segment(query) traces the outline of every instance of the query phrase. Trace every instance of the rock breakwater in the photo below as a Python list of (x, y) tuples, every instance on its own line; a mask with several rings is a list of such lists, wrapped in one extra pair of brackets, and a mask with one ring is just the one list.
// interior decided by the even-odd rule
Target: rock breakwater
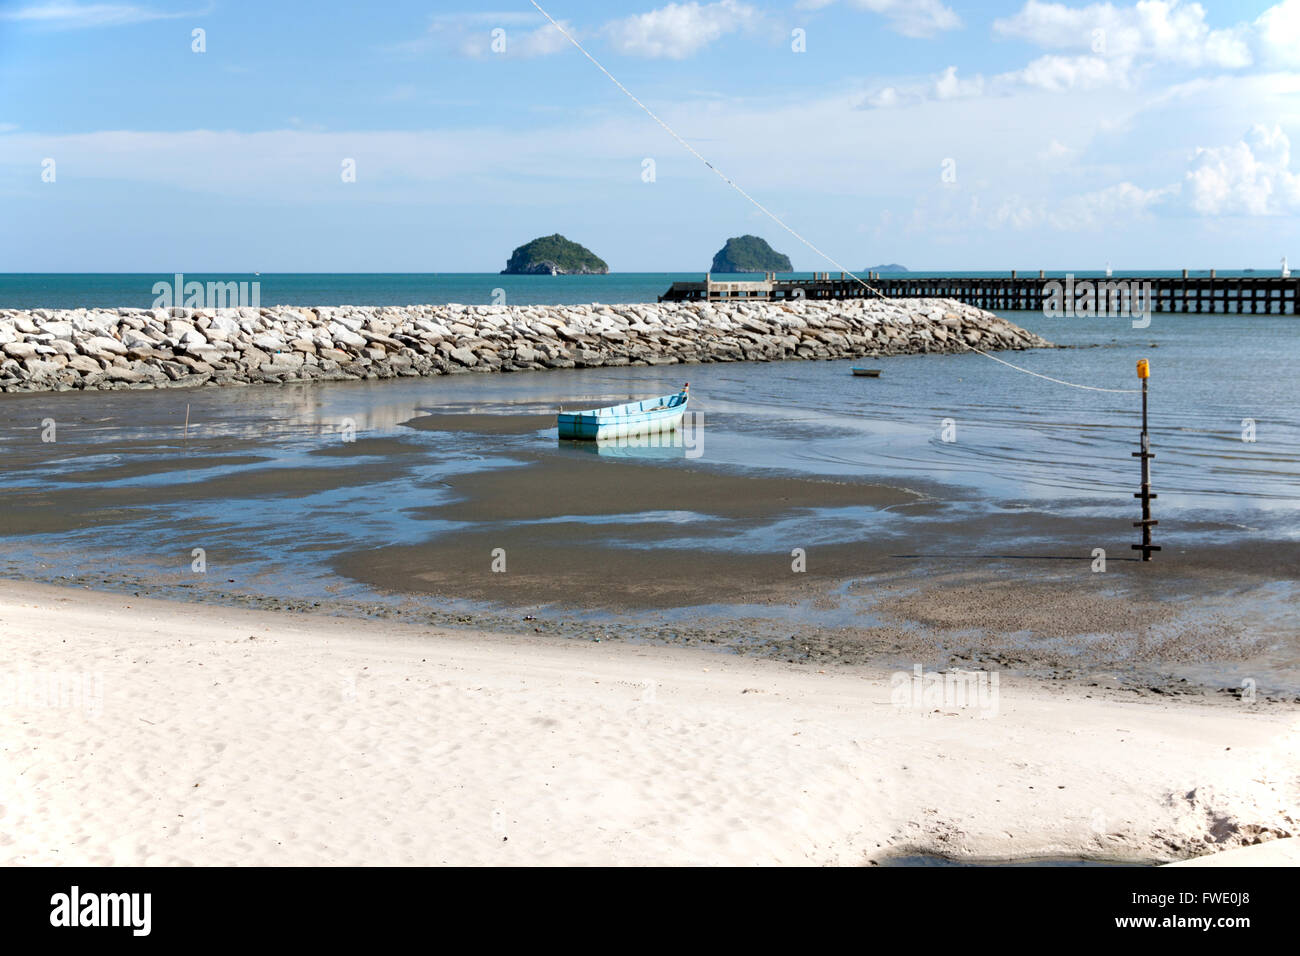
[(845, 358), (878, 355), (1049, 347), (1049, 342), (986, 311), (945, 299), (869, 301), (500, 306), (436, 305), (396, 307), (286, 307), (209, 310), (0, 310), (0, 392), (266, 384), (299, 381), (367, 379), (534, 369), (736, 361)]

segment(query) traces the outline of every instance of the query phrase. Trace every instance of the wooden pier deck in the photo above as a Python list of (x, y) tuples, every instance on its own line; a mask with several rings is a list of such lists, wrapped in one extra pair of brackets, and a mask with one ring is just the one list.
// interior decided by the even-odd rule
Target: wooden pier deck
[[(1022, 276), (1013, 271), (1008, 277), (882, 277), (870, 274), (862, 278), (887, 298), (949, 298), (992, 311), (1043, 310), (1045, 306), (1062, 308), (1065, 315), (1109, 314), (1104, 309), (1134, 306), (1133, 295), (1150, 296), (1150, 312), (1296, 315), (1300, 296), (1300, 276), (1262, 275), (1226, 276), (1209, 275), (1153, 276), (1074, 277)], [(719, 282), (706, 275), (703, 282), (676, 282), (658, 301), (769, 301), (850, 299), (874, 295), (848, 274), (817, 273), (813, 279), (779, 279), (771, 272), (761, 280)]]

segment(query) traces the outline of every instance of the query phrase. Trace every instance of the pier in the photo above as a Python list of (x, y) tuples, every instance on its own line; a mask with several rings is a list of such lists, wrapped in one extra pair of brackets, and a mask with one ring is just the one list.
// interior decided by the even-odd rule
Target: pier
[[(1142, 302), (1155, 312), (1295, 315), (1300, 297), (1300, 277), (1276, 275), (1218, 276), (1214, 273), (1191, 275), (1184, 269), (1182, 275), (1089, 277), (1033, 275), (1023, 276), (1012, 270), (1007, 277), (888, 277), (870, 273), (861, 278), (887, 298), (949, 298), (984, 309), (1000, 311), (1059, 309), (1066, 315), (1101, 315)], [(698, 301), (722, 302), (851, 299), (875, 295), (849, 274), (815, 273), (813, 279), (780, 279), (770, 272), (760, 281), (715, 281), (707, 274), (702, 282), (676, 282), (659, 298), (659, 302)]]

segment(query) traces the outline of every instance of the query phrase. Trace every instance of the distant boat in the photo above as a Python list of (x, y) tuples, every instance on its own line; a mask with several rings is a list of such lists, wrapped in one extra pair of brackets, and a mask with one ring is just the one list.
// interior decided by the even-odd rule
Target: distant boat
[(680, 426), (689, 398), (689, 383), (678, 393), (586, 411), (557, 413), (559, 439), (600, 440), (673, 431)]
[(851, 367), (852, 374), (855, 376), (866, 377), (880, 377), (882, 369), (873, 369), (857, 367)]

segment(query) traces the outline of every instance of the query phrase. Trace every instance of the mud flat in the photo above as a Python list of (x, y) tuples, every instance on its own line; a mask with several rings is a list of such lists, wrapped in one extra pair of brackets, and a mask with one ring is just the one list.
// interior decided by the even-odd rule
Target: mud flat
[(1008, 679), (972, 704), (910, 697), (887, 671), (848, 667), (823, 674), (777, 662), (698, 654), (684, 649), (573, 641), (188, 605), (48, 586), (0, 582), (0, 654), (8, 662), (0, 718), (7, 800), (0, 861), (7, 864), (868, 864), (910, 853), (983, 860), (1060, 857), (1160, 863), (1294, 836), (1300, 750), (1294, 710), (1140, 700)]
[(794, 359), (827, 359), (866, 356), (1050, 347), (1049, 342), (991, 313), (950, 300), (900, 299), (795, 303), (680, 303), (561, 306), (276, 307), (204, 310), (0, 310), (0, 391), (183, 387), (350, 380), (535, 369)]

